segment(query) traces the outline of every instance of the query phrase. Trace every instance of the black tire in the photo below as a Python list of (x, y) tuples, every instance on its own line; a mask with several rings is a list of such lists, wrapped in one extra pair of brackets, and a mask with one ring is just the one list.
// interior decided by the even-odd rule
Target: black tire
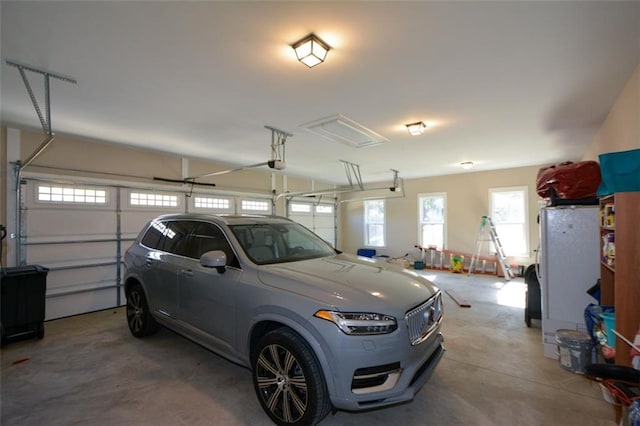
[(252, 372), (255, 390), (259, 401), (264, 410), (277, 425), (314, 425), (321, 421), (329, 412), (331, 408), (331, 404), (323, 374), (317, 360), (308, 345), (298, 334), (287, 328), (279, 328), (264, 335), (253, 352), (252, 363)]
[(159, 326), (151, 314), (148, 305), (145, 294), (142, 288), (138, 283), (128, 286), (126, 296), (127, 300), (126, 309), (127, 322), (131, 333), (136, 337), (145, 337), (153, 334), (158, 330)]

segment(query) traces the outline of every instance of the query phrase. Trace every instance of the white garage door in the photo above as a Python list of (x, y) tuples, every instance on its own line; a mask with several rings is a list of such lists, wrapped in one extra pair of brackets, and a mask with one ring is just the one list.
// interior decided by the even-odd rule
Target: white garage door
[(333, 204), (325, 203), (312, 203), (306, 202), (290, 201), (288, 209), (289, 218), (305, 226), (313, 231), (330, 244), (335, 247), (336, 239), (336, 231), (335, 208)]
[[(123, 254), (146, 221), (162, 212), (179, 211), (179, 194), (169, 194), (158, 199), (145, 199), (141, 191), (137, 192), (140, 205), (131, 205), (128, 198), (134, 194), (129, 190), (107, 186), (63, 184), (33, 180), (28, 180), (24, 190), (22, 217), (23, 233), (22, 258), (26, 264), (38, 264), (47, 267), (46, 320), (123, 305), (125, 300), (121, 285)], [(163, 200), (172, 199), (176, 204), (170, 207), (162, 206)]]
[(64, 184), (28, 178), (23, 186), (21, 256), (23, 264), (47, 266), (46, 316), (47, 320), (125, 305), (122, 279), (124, 274), (123, 259), (124, 253), (147, 221), (161, 214), (193, 211), (226, 214), (252, 213), (271, 214), (271, 199), (267, 198), (193, 193), (186, 197), (185, 193), (164, 188), (140, 189), (108, 185)]

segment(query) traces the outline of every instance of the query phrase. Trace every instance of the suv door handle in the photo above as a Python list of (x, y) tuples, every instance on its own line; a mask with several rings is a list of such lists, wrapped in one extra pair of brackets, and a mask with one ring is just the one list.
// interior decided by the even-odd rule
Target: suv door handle
[(182, 271), (181, 269), (181, 274), (187, 277), (193, 277), (194, 274), (192, 270), (188, 269), (188, 270), (183, 269)]

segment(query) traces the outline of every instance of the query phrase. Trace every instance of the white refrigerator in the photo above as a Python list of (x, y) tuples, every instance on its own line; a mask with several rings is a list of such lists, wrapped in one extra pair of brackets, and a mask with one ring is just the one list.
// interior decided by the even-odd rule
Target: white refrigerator
[(586, 291), (594, 285), (600, 277), (600, 261), (599, 210), (598, 206), (559, 206), (540, 209), (540, 219), (539, 281), (541, 286), (542, 330), (544, 357), (557, 358), (556, 330), (568, 329), (586, 332), (584, 317), (584, 311), (588, 304), (597, 302)]

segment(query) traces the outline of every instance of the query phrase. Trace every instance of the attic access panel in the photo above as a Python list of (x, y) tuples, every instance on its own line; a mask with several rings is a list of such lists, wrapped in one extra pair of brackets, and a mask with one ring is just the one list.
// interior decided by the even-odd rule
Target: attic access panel
[(357, 148), (376, 146), (389, 141), (389, 140), (370, 129), (341, 114), (338, 114), (328, 117), (304, 124), (300, 127), (311, 133), (316, 134), (330, 140), (342, 143)]

